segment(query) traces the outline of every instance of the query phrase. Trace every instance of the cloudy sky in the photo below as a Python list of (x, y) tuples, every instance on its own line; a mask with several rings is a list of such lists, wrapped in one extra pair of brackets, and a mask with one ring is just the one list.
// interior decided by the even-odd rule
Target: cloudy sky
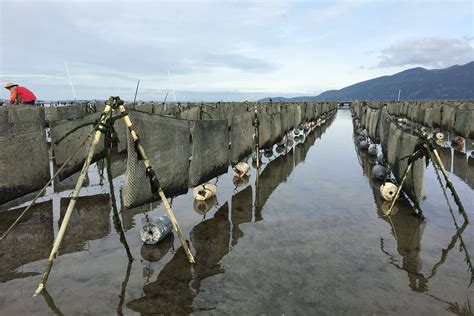
[[(132, 100), (137, 80), (141, 80), (138, 98), (145, 100), (163, 100), (172, 87), (178, 100), (202, 101), (215, 100), (252, 100), (266, 96), (316, 95), (326, 90), (335, 89), (382, 75), (392, 74), (411, 67), (441, 68), (474, 60), (474, 1), (381, 0), (365, 1), (214, 1), (48, 1), (0, 0), (1, 21), (0, 28), (0, 76), (3, 83), (12, 81), (31, 88), (41, 100), (74, 99), (71, 82), (77, 99), (105, 99), (111, 95), (119, 95), (126, 100)], [(3, 99), (9, 95), (7, 89), (1, 89)], [(173, 100), (175, 96), (170, 92), (168, 99)]]

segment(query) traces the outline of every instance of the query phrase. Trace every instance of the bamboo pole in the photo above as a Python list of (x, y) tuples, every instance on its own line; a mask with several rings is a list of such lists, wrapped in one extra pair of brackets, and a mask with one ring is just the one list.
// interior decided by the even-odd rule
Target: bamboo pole
[(435, 157), (436, 161), (435, 160), (436, 163), (440, 168), (445, 179), (446, 183), (446, 185), (450, 190), (459, 209), (459, 211), (463, 217), (465, 221), (469, 222), (468, 216), (467, 215), (461, 202), (456, 190), (455, 190), (454, 186), (451, 181), (448, 173), (444, 166), (444, 165), (437, 151), (433, 146), (429, 146), (430, 149), (433, 153)]
[(44, 289), (50, 273), (55, 258), (66, 230), (70, 218), (78, 197), (95, 151), (95, 149), (100, 139), (103, 132), (100, 128), (100, 125), (104, 125), (107, 119), (107, 115), (111, 109), (111, 105), (106, 104), (104, 111), (100, 119), (99, 127), (96, 131), (89, 150), (88, 155), (84, 163), (83, 167), (71, 198), (60, 228), (49, 257), (47, 265), (44, 271), (43, 276), (33, 296), (37, 296)]
[(410, 170), (411, 170), (413, 163), (413, 161), (410, 161), (404, 173), (401, 181), (398, 187), (395, 195), (387, 212), (384, 216), (388, 216), (390, 215), (402, 189), (404, 183)]
[(179, 238), (190, 263), (195, 263), (194, 258), (189, 248), (186, 240), (181, 230), (172, 210), (162, 189), (159, 184), (158, 179), (149, 159), (147, 157), (144, 149), (139, 140), (139, 136), (135, 130), (123, 104), (119, 104), (119, 109), (128, 128), (133, 141), (136, 147), (138, 154), (143, 161), (146, 169), (147, 176), (149, 177), (152, 188), (153, 191), (158, 193), (164, 206), (166, 211)]
[(255, 135), (255, 143), (256, 161), (256, 166), (258, 170), (260, 167), (260, 161), (259, 142), (259, 124), (257, 108), (255, 108), (254, 117)]

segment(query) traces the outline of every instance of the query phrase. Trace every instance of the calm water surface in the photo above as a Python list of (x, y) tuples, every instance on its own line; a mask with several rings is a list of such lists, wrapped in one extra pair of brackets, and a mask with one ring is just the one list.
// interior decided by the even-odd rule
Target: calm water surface
[[(165, 210), (157, 203), (122, 212), (122, 218), (127, 240), (135, 260), (130, 264), (111, 220), (108, 183), (100, 184), (97, 167), (90, 171), (88, 187), (84, 189), (56, 260), (45, 293), (35, 298), (31, 297), (36, 287), (67, 205), (70, 188), (58, 194), (51, 191), (0, 248), (0, 315), (37, 314), (154, 314), (288, 314), (468, 314), (474, 298), (465, 252), (459, 248), (464, 241), (468, 254), (474, 254), (474, 224), (461, 227), (462, 235), (457, 232), (432, 168), (428, 167), (425, 176), (426, 199), (422, 204), (426, 220), (416, 218), (409, 203), (400, 200), (396, 213), (389, 219), (381, 211), (388, 206), (381, 200), (377, 185), (370, 177), (372, 163), (370, 158), (357, 152), (354, 145), (350, 112), (340, 109), (335, 119), (326, 126), (308, 135), (305, 141), (283, 155), (264, 159), (265, 165), (257, 180), (255, 169), (251, 172), (248, 184), (235, 186), (230, 173), (218, 178), (217, 202), (207, 213), (194, 206), (191, 193), (174, 198), (172, 205), (179, 222), (191, 245), (196, 261), (193, 266), (188, 263), (177, 238), (170, 237), (158, 246), (144, 246), (138, 236), (145, 210), (153, 217), (163, 214)], [(474, 163), (458, 153), (451, 160), (452, 178), (470, 217), (474, 222), (473, 201)], [(0, 213), (0, 228), (3, 232), (16, 217), (18, 212)], [(112, 166), (116, 175), (124, 173), (125, 162), (118, 157)], [(123, 174), (113, 179), (117, 197), (124, 180)], [(456, 213), (457, 222), (462, 225), (462, 218)]]

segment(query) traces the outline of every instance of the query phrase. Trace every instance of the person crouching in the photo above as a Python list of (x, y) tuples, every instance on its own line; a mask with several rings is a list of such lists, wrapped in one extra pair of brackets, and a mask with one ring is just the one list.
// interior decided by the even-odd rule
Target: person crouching
[(33, 93), (33, 92), (26, 88), (13, 83), (7, 83), (4, 87), (10, 91), (10, 104), (23, 104), (34, 105), (36, 100), (36, 96)]

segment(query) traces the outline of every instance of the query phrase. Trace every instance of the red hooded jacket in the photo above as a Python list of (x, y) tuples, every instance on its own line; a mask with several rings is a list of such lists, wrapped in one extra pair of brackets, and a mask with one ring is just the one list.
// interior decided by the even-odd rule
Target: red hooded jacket
[(10, 91), (10, 103), (13, 104), (15, 103), (17, 98), (18, 98), (19, 102), (28, 102), (36, 100), (36, 96), (30, 90), (26, 88), (21, 86), (17, 86), (16, 89)]

